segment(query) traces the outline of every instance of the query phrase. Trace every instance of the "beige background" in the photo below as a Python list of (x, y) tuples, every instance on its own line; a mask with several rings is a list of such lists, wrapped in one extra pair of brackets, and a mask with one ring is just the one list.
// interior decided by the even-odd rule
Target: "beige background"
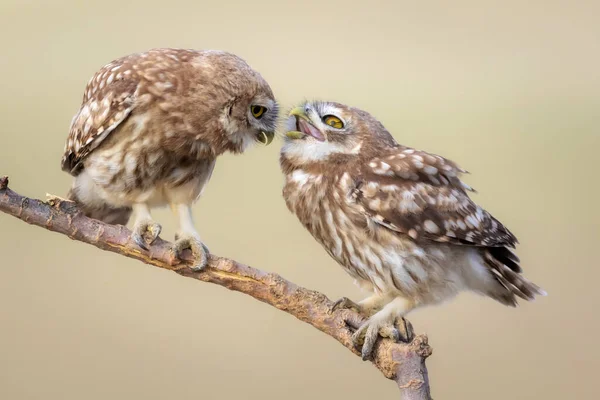
[[(252, 1), (227, 2), (177, 1), (46, 1), (2, 0), (0, 7), (0, 174), (10, 175), (13, 189), (40, 199), (46, 192), (65, 195), (71, 180), (59, 167), (66, 133), (88, 79), (100, 66), (121, 55), (161, 46), (224, 49), (237, 53), (263, 74), (286, 109), (304, 98), (332, 99), (364, 108), (378, 116), (401, 143), (442, 154), (473, 172), (466, 180), (479, 191), (475, 198), (514, 231), (522, 243), (518, 249), (527, 276), (545, 288), (551, 295), (513, 310), (469, 293), (444, 306), (416, 311), (410, 318), (419, 332), (427, 332), (435, 352), (428, 362), (435, 399), (591, 399), (600, 396), (598, 385), (600, 320), (598, 315), (600, 267), (595, 256), (599, 241), (598, 166), (600, 91), (600, 29), (593, 1), (474, 2), (438, 2)], [(5, 399), (344, 399), (397, 398), (396, 388), (376, 370), (321, 333), (287, 315), (243, 295), (143, 265), (0, 215), (0, 398)], [(288, 212), (280, 196), (282, 180), (278, 165), (279, 141), (267, 148), (255, 148), (245, 155), (221, 157), (204, 198), (195, 206), (195, 219), (212, 252), (270, 271), (335, 298), (346, 295), (359, 300), (359, 290)], [(155, 214), (171, 239), (174, 225), (169, 212), (161, 210)]]

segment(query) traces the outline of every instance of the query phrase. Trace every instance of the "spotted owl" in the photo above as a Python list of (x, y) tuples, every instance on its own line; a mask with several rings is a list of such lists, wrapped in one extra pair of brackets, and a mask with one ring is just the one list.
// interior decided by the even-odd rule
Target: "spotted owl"
[(193, 269), (201, 269), (206, 263), (208, 251), (193, 223), (191, 206), (199, 197), (211, 177), (217, 157), (226, 152), (241, 154), (254, 142), (270, 143), (273, 139), (278, 113), (278, 104), (268, 83), (240, 57), (227, 52), (161, 48), (133, 54), (114, 60), (100, 69), (87, 84), (80, 108), (72, 120), (61, 163), (62, 169), (75, 177), (68, 197), (77, 203), (82, 212), (91, 217), (109, 223), (126, 225), (133, 211), (134, 219), (132, 239), (144, 250), (159, 236), (162, 227), (151, 218), (151, 208), (169, 205), (179, 222), (173, 250), (178, 257), (183, 249), (191, 249), (196, 259)]
[(440, 156), (398, 144), (381, 123), (366, 111), (333, 102), (308, 102), (292, 110), (286, 122), (286, 134), (280, 156), (280, 165), (285, 177), (283, 196), (289, 209), (309, 232), (358, 284), (371, 295), (357, 304), (347, 298), (338, 299), (334, 307), (350, 307), (370, 317), (354, 334), (353, 339), (365, 359), (370, 357), (378, 335), (396, 340), (410, 339), (411, 331), (404, 317), (409, 311), (422, 306), (439, 304), (452, 298), (462, 291), (472, 291), (491, 298), (507, 306), (516, 306), (518, 298), (533, 300), (536, 295), (546, 295), (542, 289), (522, 276), (518, 258), (511, 250), (517, 243), (516, 236), (488, 212), (473, 202), (468, 194), (472, 189), (460, 179), (463, 170), (455, 163)]

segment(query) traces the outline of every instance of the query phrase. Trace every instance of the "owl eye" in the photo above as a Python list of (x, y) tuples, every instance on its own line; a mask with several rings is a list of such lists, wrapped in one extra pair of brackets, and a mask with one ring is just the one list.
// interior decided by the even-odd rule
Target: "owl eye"
[(256, 105), (252, 105), (251, 108), (251, 112), (253, 116), (257, 119), (260, 119), (267, 110), (265, 107)]
[(327, 115), (322, 118), (323, 122), (327, 125), (337, 129), (342, 129), (344, 126), (343, 122), (337, 117), (336, 117), (332, 115)]

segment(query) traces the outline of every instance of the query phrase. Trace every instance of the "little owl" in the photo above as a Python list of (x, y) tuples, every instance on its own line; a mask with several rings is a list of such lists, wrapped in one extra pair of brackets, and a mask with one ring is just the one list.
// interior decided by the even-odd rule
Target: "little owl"
[(532, 301), (535, 295), (546, 295), (543, 290), (522, 276), (518, 258), (511, 250), (517, 242), (516, 237), (494, 217), (472, 201), (468, 195), (471, 188), (460, 180), (460, 174), (466, 172), (453, 162), (437, 155), (399, 145), (381, 123), (365, 111), (333, 102), (310, 102), (292, 110), (286, 124), (286, 139), (281, 151), (280, 164), (285, 177), (283, 193), (287, 206), (309, 232), (360, 286), (372, 294), (357, 304), (346, 298), (338, 300), (334, 307), (351, 307), (370, 317), (352, 336), (357, 348), (362, 344), (363, 359), (370, 357), (378, 335), (396, 340), (409, 339), (410, 334), (404, 316), (414, 308), (441, 303), (462, 291), (469, 290), (490, 297), (507, 306), (517, 306), (517, 297)]
[(278, 105), (267, 82), (243, 60), (235, 55), (220, 51), (200, 51), (165, 48), (129, 55), (111, 62), (100, 69), (87, 84), (81, 106), (72, 121), (61, 164), (63, 170), (75, 177), (69, 196), (87, 216), (109, 223), (126, 225), (133, 210), (135, 216), (132, 238), (144, 250), (159, 236), (162, 227), (151, 219), (150, 208), (169, 205), (180, 222), (173, 250), (176, 255), (188, 247), (196, 258), (194, 269), (201, 269), (206, 263), (208, 250), (202, 242), (193, 222), (191, 208), (210, 179), (217, 157), (226, 152), (241, 153), (256, 140), (268, 145), (273, 139), (278, 112)]

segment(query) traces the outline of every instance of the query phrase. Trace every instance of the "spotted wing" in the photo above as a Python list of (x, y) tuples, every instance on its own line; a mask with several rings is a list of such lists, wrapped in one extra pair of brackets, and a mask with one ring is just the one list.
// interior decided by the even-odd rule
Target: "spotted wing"
[(545, 291), (520, 275), (522, 271), (518, 257), (509, 249), (515, 247), (517, 240), (515, 236), (495, 218), (471, 200), (467, 192), (473, 190), (459, 179), (460, 174), (466, 172), (452, 162), (441, 157), (412, 149), (399, 147), (384, 156), (371, 160), (363, 170), (363, 180), (359, 182), (352, 194), (361, 208), (375, 223), (397, 232), (405, 234), (418, 241), (422, 239), (459, 245), (476, 246), (481, 249), (481, 254), (492, 275), (506, 291), (493, 294), (494, 298), (506, 305), (512, 306), (516, 305), (515, 296), (532, 301), (536, 295), (546, 295)]
[(61, 164), (63, 170), (76, 176), (81, 169), (81, 161), (94, 149), (118, 126), (128, 117), (134, 108), (138, 83), (133, 71), (125, 66), (123, 60), (108, 64), (98, 71), (87, 84), (81, 107), (72, 120)]
[(392, 150), (387, 154), (371, 160), (363, 169), (363, 179), (357, 186), (353, 194), (357, 202), (374, 222), (394, 231), (406, 234), (415, 240), (425, 239), (462, 245), (501, 247), (514, 247), (518, 240), (512, 233), (490, 214), (471, 200), (466, 192), (474, 190), (461, 181), (459, 177), (464, 171), (453, 162), (436, 155), (404, 147), (400, 147)]

